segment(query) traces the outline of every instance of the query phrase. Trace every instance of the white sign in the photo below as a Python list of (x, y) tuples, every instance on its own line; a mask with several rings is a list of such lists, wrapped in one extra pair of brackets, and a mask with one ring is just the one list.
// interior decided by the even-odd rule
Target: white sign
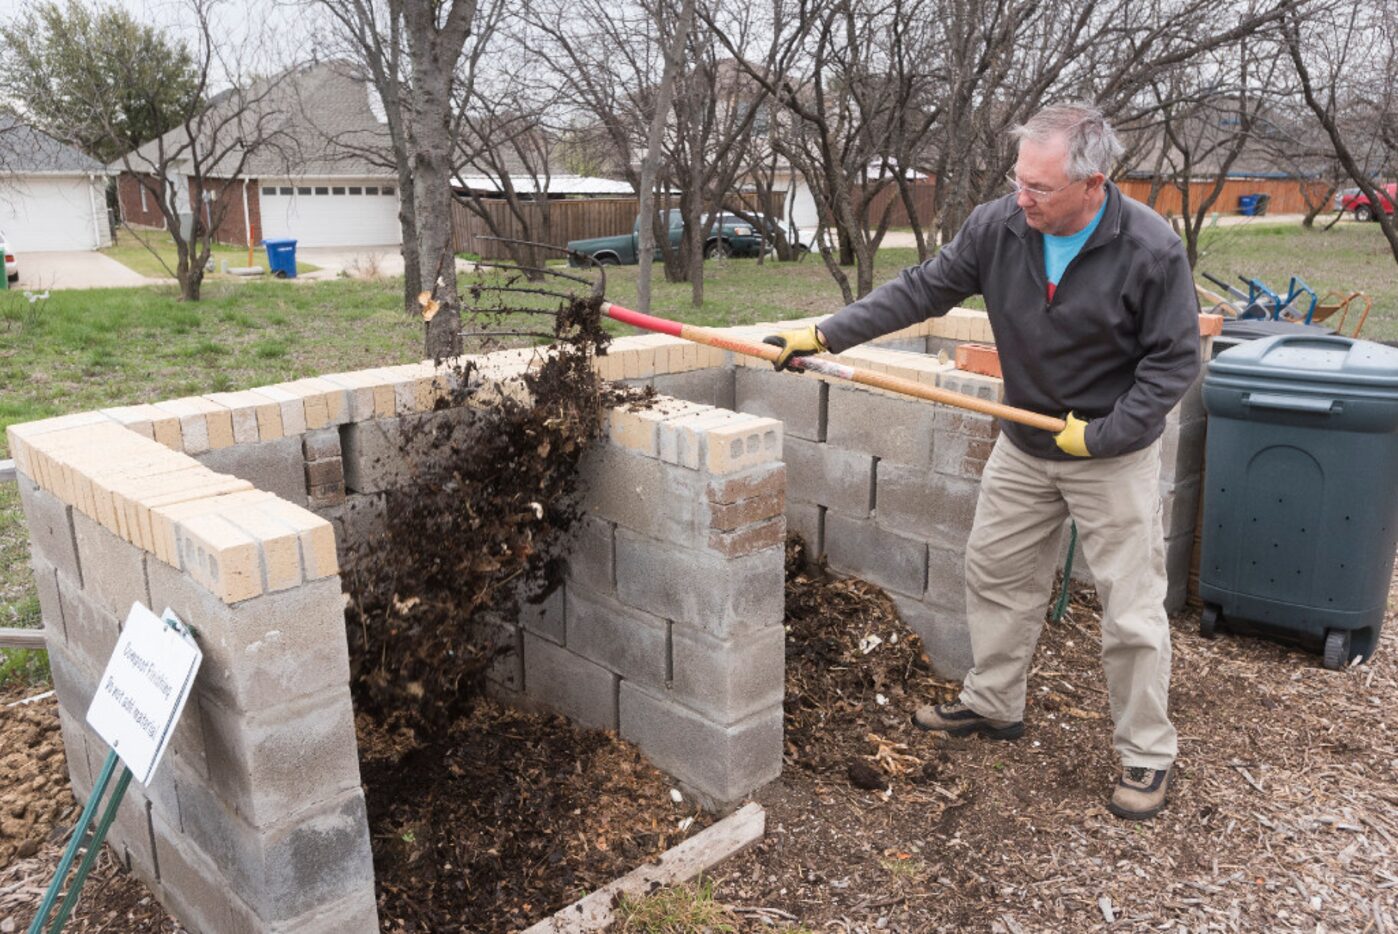
[(173, 732), (203, 657), (190, 632), (168, 608), (161, 619), (145, 606), (134, 603), (87, 713), (87, 722), (118, 755), (139, 783), (147, 786)]

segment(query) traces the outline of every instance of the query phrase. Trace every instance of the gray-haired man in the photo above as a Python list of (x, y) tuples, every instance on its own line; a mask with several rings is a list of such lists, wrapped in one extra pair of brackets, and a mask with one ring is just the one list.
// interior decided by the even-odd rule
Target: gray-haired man
[(913, 718), (924, 729), (1012, 740), (1022, 735), (1027, 671), (1044, 620), (1063, 519), (1073, 516), (1103, 604), (1102, 652), (1122, 772), (1107, 806), (1121, 818), (1148, 819), (1163, 809), (1176, 748), (1176, 734), (1167, 716), (1170, 652), (1159, 487), (1161, 436), (1167, 414), (1194, 380), (1199, 370), (1197, 306), (1185, 251), (1168, 224), (1148, 208), (1124, 196), (1105, 177), (1123, 149), (1099, 110), (1083, 103), (1048, 107), (1017, 128), (1018, 158), (1009, 180), (1014, 193), (977, 207), (952, 242), (934, 256), (815, 326), (766, 338), (787, 351), (777, 362), (783, 368), (791, 356), (842, 350), (947, 311), (973, 293), (983, 294), (999, 350), (1007, 404), (1067, 417), (1068, 427), (1058, 436), (1006, 422), (984, 470), (978, 506), (966, 554), (967, 607), (974, 662), (957, 703), (920, 708)]

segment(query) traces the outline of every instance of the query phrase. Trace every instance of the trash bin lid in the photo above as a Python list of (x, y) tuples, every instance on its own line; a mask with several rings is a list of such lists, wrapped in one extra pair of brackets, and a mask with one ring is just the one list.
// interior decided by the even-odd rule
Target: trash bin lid
[(1222, 353), (1210, 362), (1209, 375), (1241, 377), (1257, 380), (1280, 380), (1387, 389), (1398, 392), (1398, 349), (1373, 342), (1334, 335), (1329, 336), (1298, 333), (1265, 338), (1241, 344)]
[(276, 247), (283, 246), (293, 246), (298, 242), (294, 239), (286, 238), (273, 238), (271, 239), (264, 239), (261, 243), (265, 246), (272, 246)]
[(1321, 325), (1305, 325), (1288, 321), (1274, 321), (1269, 319), (1247, 318), (1231, 318), (1224, 321), (1222, 327), (1222, 336), (1242, 340), (1252, 340), (1279, 335), (1288, 336), (1299, 334), (1318, 336), (1334, 334), (1335, 329)]

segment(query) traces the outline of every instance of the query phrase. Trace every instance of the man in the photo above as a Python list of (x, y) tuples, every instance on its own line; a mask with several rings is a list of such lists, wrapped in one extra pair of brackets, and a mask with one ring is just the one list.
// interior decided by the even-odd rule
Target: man
[(1199, 370), (1197, 304), (1184, 248), (1167, 223), (1150, 209), (1122, 195), (1106, 177), (1123, 148), (1099, 111), (1086, 103), (1050, 106), (1013, 131), (1020, 147), (1009, 181), (1014, 193), (977, 207), (953, 240), (936, 255), (815, 326), (766, 338), (783, 349), (779, 369), (794, 356), (845, 349), (948, 311), (971, 294), (983, 294), (998, 346), (1007, 404), (1066, 417), (1067, 427), (1057, 435), (1006, 422), (987, 462), (966, 556), (967, 609), (974, 663), (956, 703), (919, 708), (913, 720), (922, 729), (1011, 740), (1022, 735), (1027, 671), (1042, 626), (1064, 517), (1072, 515), (1103, 603), (1102, 652), (1122, 772), (1107, 806), (1123, 819), (1149, 819), (1164, 808), (1177, 737), (1167, 715), (1170, 653), (1159, 485), (1161, 436), (1167, 414), (1195, 379)]

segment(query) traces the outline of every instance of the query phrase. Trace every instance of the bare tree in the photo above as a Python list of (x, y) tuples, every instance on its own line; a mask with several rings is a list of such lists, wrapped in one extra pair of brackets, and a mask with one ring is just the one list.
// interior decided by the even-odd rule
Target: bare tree
[(503, 0), (435, 0), (319, 0), (334, 24), (336, 33), (373, 84), (383, 104), (400, 181), (400, 216), (405, 264), (405, 306), (415, 309), (419, 290), (432, 293), (434, 314), (425, 322), (426, 354), (438, 359), (461, 353), (462, 338), (451, 224), (453, 135), (457, 127), (455, 101), (470, 98), (476, 72), (504, 8)]
[(1375, 208), (1375, 217), (1398, 263), (1398, 223), (1393, 215), (1377, 208), (1383, 202), (1374, 178), (1398, 166), (1398, 133), (1382, 122), (1398, 120), (1398, 14), (1390, 4), (1371, 5), (1360, 0), (1346, 0), (1285, 18), (1283, 28), (1286, 50), (1295, 69), (1306, 104), (1328, 136), (1339, 162)]

